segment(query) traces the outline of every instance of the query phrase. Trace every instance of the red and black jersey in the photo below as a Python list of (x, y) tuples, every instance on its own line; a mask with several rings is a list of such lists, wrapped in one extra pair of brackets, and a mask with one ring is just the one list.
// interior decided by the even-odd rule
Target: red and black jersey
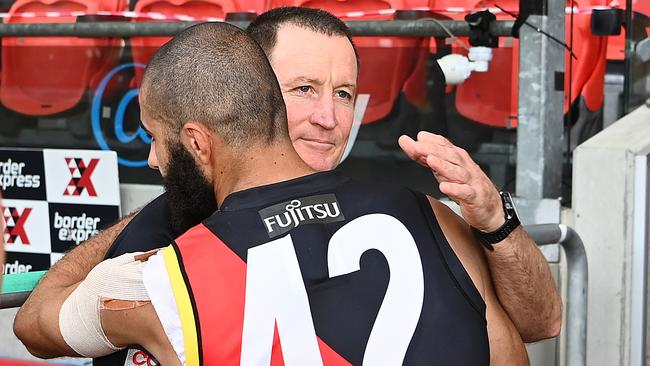
[(162, 254), (182, 326), (182, 352), (187, 365), (462, 365), (489, 365), (489, 353), (484, 302), (445, 238), (426, 197), (408, 189), (363, 183), (345, 178), (334, 172), (323, 172), (300, 178), (231, 194), (211, 217), (178, 238)]

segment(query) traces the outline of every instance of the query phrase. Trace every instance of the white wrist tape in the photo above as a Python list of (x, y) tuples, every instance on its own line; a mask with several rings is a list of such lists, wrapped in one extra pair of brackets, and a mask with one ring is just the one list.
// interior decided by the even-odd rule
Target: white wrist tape
[(77, 353), (86, 357), (101, 357), (122, 349), (111, 344), (102, 329), (100, 313), (103, 299), (110, 299), (132, 301), (148, 301), (149, 297), (142, 281), (142, 269), (145, 263), (134, 259), (134, 256), (142, 253), (130, 253), (101, 262), (96, 266), (64, 302), (59, 314), (59, 324), (61, 333), (66, 343)]

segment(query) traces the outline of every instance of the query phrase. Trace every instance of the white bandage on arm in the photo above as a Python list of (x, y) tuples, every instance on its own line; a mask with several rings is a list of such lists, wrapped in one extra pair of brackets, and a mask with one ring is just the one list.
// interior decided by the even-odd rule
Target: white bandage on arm
[(61, 333), (66, 343), (77, 353), (86, 357), (101, 357), (122, 349), (111, 344), (102, 329), (100, 313), (103, 299), (110, 299), (130, 301), (148, 301), (149, 297), (142, 281), (142, 269), (145, 263), (134, 259), (134, 256), (141, 253), (130, 253), (104, 261), (97, 265), (70, 295), (63, 304), (59, 314), (59, 325)]

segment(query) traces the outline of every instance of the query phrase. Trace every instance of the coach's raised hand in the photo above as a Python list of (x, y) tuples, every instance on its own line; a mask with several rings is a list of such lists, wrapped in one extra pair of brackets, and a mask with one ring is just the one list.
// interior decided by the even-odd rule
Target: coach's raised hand
[(485, 232), (490, 232), (496, 230), (505, 222), (503, 209), (499, 193), (491, 181), (465, 150), (454, 145), (446, 137), (422, 131), (417, 134), (417, 141), (405, 135), (399, 138), (399, 145), (410, 158), (422, 165), (431, 169), (439, 184), (439, 190), (459, 205), (463, 216), (469, 225)]
[[(535, 244), (522, 228), (518, 227), (503, 240), (494, 246), (494, 251), (486, 251), (486, 257), (499, 301), (505, 309), (525, 342), (530, 342), (557, 336), (561, 327), (561, 300), (552, 277), (546, 260)], [(419, 132), (416, 141), (407, 136), (400, 136), (399, 145), (410, 158), (422, 165), (431, 169), (439, 184), (440, 191), (457, 203), (466, 222), (470, 225), (484, 232), (492, 232), (500, 228), (505, 222), (505, 213), (499, 192), (489, 178), (471, 158), (466, 151), (454, 145), (444, 137), (426, 132)], [(467, 245), (481, 245), (477, 242)]]

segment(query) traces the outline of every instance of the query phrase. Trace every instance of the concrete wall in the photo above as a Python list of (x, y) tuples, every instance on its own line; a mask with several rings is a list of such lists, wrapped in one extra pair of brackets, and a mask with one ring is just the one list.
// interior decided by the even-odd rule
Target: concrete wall
[(587, 365), (631, 365), (631, 312), (633, 294), (632, 289), (634, 226), (634, 214), (639, 205), (646, 207), (647, 201), (637, 199), (634, 194), (635, 170), (635, 160), (637, 156), (646, 156), (650, 151), (650, 109), (643, 106), (623, 118), (577, 148), (574, 153), (573, 182), (573, 205), (575, 228), (585, 244), (589, 268), (589, 288)]

